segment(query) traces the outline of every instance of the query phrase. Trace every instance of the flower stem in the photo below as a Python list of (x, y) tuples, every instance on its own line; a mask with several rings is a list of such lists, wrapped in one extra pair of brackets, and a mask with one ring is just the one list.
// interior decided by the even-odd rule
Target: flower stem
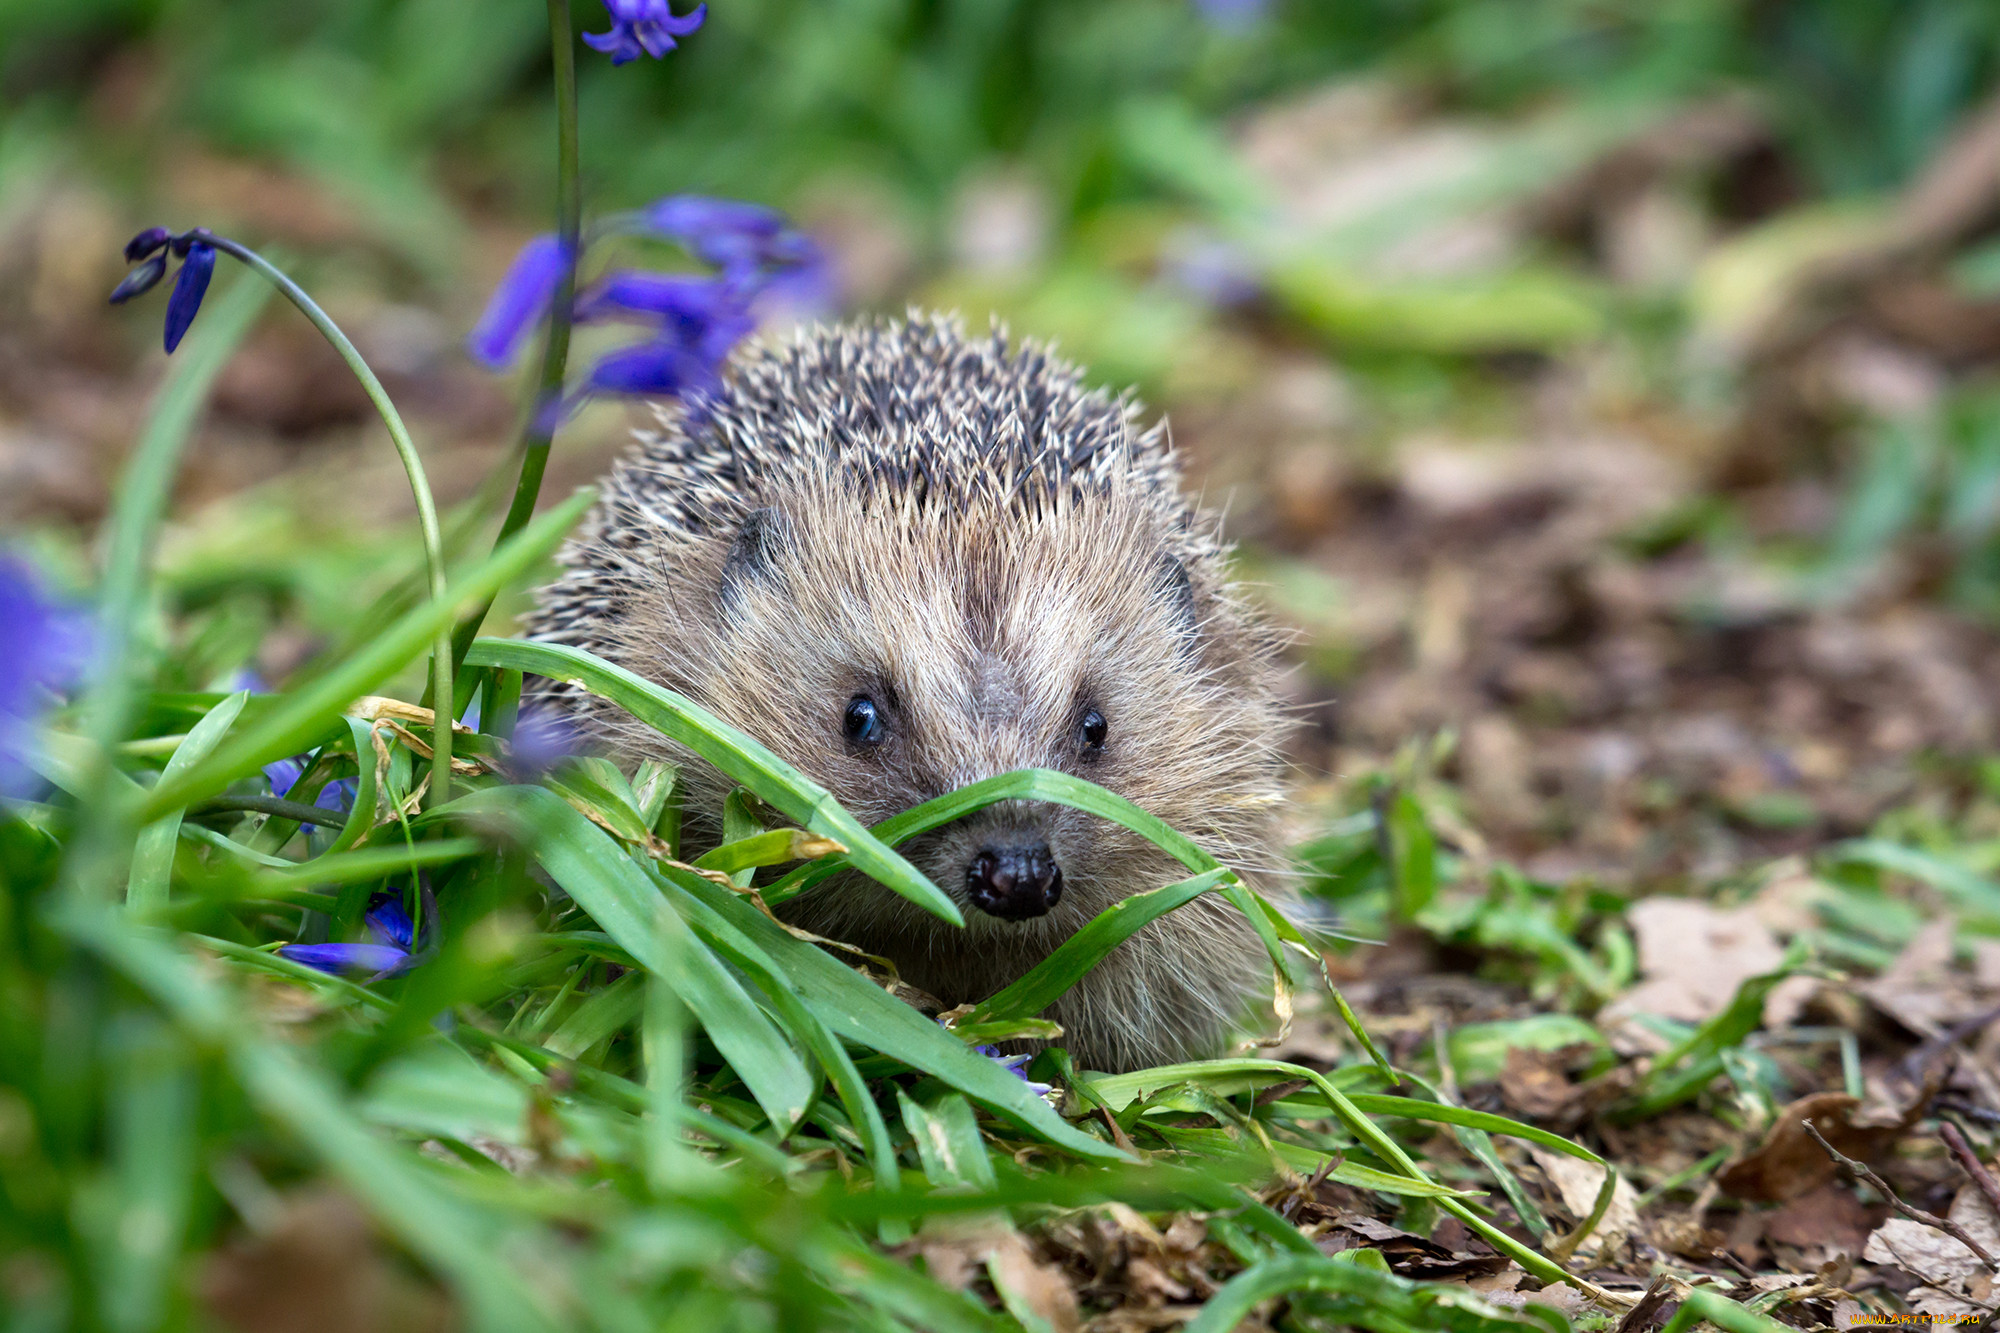
[[(419, 517), (432, 599), (440, 602), (447, 597), (447, 578), (441, 531), (434, 500), (420, 458), (410, 434), (382, 384), (346, 335), (291, 278), (252, 250), (232, 240), (202, 231), (197, 238), (244, 263), (270, 282), (308, 318), (349, 366), (384, 422), (407, 475)], [(435, 806), (450, 800), (454, 660), (450, 631), (441, 629), (432, 647), (431, 694), (438, 703), (428, 804)]]
[[(551, 306), (539, 379), (520, 441), (521, 468), (512, 501), (496, 539), (496, 549), (524, 527), (533, 515), (548, 460), (567, 371), (581, 235), (581, 203), (579, 125), (573, 31), (568, 0), (547, 0), (558, 131), (557, 154), (557, 229), (565, 262)], [(491, 608), (490, 600), (460, 624), (453, 638), (454, 662), (461, 661)]]

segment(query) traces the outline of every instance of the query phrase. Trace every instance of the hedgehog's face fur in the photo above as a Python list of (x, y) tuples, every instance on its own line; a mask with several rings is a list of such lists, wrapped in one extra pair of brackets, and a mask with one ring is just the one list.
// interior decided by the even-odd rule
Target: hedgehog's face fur
[[(1125, 795), (1225, 854), (1247, 850), (1269, 816), (1273, 774), (1261, 663), (1245, 660), (1237, 610), (1218, 595), (1212, 560), (1189, 567), (1172, 552), (1153, 512), (1124, 494), (1100, 497), (1089, 509), (1067, 505), (1025, 520), (984, 501), (959, 510), (872, 514), (855, 495), (811, 486), (756, 511), (731, 539), (716, 539), (701, 556), (716, 592), (694, 628), (679, 607), (658, 630), (664, 640), (696, 633), (715, 647), (691, 682), (699, 698), (822, 783), (866, 824), (992, 775), (1032, 767), (1071, 772)], [(943, 829), (909, 848), (909, 857), (964, 908), (969, 936), (1008, 935), (1051, 947), (1113, 900), (1188, 873), (1134, 834), (1066, 807), (1013, 802)], [(918, 911), (873, 885), (830, 890), (817, 914), (831, 928), (865, 928)], [(992, 892), (991, 860), (1045, 847), (1060, 884), (1053, 905)], [(874, 714), (865, 733), (849, 722), (859, 700)], [(743, 670), (744, 663), (784, 663), (784, 671)]]
[[(632, 476), (620, 474), (580, 552), (594, 561), (564, 583), (617, 604), (580, 633), (550, 633), (554, 602), (538, 628), (690, 695), (812, 777), (868, 825), (979, 779), (1030, 766), (1070, 772), (1124, 795), (1241, 869), (1267, 861), (1281, 772), (1270, 638), (1236, 601), (1208, 526), (1159, 480), (1157, 438), (1126, 435), (1099, 474), (1023, 494), (1022, 483), (885, 488), (858, 483), (835, 449), (819, 465), (769, 471), (727, 493), (710, 490), (700, 532), (637, 510)], [(955, 929), (858, 874), (832, 879), (785, 910), (807, 929), (892, 958), (908, 980), (950, 1004), (982, 998), (1015, 979), (1108, 905), (1190, 873), (1140, 836), (1069, 807), (1012, 801), (906, 843), (902, 852), (961, 906), (967, 926)], [(1155, 923), (1109, 959), (1051, 1011), (1079, 1062), (1112, 1069), (1184, 1057), (1212, 1047), (1266, 969), (1254, 938), (1234, 909), (1208, 896)], [(662, 739), (610, 709), (584, 704), (592, 732), (627, 759), (672, 752)], [(727, 782), (691, 766), (691, 830), (720, 808)]]

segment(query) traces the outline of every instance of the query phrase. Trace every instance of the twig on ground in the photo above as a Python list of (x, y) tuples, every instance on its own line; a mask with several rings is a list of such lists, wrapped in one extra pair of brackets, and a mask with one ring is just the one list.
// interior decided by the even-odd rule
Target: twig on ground
[(1809, 1120), (1803, 1120), (1802, 1126), (1831, 1158), (1854, 1177), (1865, 1182), (1880, 1193), (1893, 1209), (1910, 1219), (1943, 1232), (1961, 1243), (1991, 1269), (1998, 1267), (1993, 1257), (1957, 1223), (1908, 1204), (1878, 1175), (1866, 1165), (1844, 1155), (1834, 1148)]
[(1672, 1293), (1672, 1283), (1664, 1274), (1655, 1277), (1636, 1304), (1626, 1312), (1612, 1333), (1648, 1333), (1659, 1321), (1658, 1316)]
[(1942, 1140), (1961, 1167), (1986, 1198), (1994, 1211), (1996, 1218), (2000, 1218), (2000, 1184), (1979, 1160), (1962, 1131), (1949, 1120), (1941, 1120), (1939, 1132)]
[(1760, 1275), (1751, 1267), (1731, 1251), (1725, 1248), (1711, 1250), (1711, 1257), (1732, 1270), (1740, 1276), (1754, 1282)]

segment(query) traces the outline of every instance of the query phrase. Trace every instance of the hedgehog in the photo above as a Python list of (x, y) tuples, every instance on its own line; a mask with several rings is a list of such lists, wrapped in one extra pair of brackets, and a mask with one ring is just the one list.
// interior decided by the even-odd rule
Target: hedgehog
[[(1229, 578), (1218, 518), (1187, 498), (1164, 422), (1145, 426), (1135, 399), (1088, 387), (1079, 368), (1001, 328), (971, 339), (953, 317), (911, 316), (813, 328), (739, 348), (715, 390), (666, 406), (615, 464), (524, 627), (531, 638), (580, 647), (699, 702), (816, 780), (868, 825), (989, 775), (1035, 766), (1072, 773), (1119, 793), (1188, 835), (1225, 864), (1254, 871), (1272, 866), (1283, 771), (1277, 640)], [(955, 927), (856, 873), (835, 876), (778, 909), (791, 925), (892, 961), (904, 980), (951, 1006), (984, 999), (1018, 978), (1109, 905), (1188, 875), (1176, 860), (1124, 827), (1065, 806), (1012, 801), (907, 842), (900, 851), (959, 904), (966, 924)], [(1116, 1072), (1202, 1057), (1221, 1050), (1269, 983), (1269, 959), (1249, 923), (1223, 899), (1205, 894), (1124, 942), (1046, 1012), (1078, 1066)], [(690, 844), (717, 839), (729, 781), (609, 704), (555, 685), (537, 706), (562, 708), (587, 741), (625, 763), (660, 757), (684, 764)]]

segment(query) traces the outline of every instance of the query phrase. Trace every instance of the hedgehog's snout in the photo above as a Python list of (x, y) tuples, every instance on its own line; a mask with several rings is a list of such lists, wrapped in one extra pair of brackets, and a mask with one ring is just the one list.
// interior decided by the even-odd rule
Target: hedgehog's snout
[(1004, 920), (1021, 921), (1047, 914), (1059, 901), (1063, 887), (1063, 873), (1045, 841), (1027, 843), (991, 844), (979, 850), (967, 867), (967, 888), (972, 903), (981, 911)]

